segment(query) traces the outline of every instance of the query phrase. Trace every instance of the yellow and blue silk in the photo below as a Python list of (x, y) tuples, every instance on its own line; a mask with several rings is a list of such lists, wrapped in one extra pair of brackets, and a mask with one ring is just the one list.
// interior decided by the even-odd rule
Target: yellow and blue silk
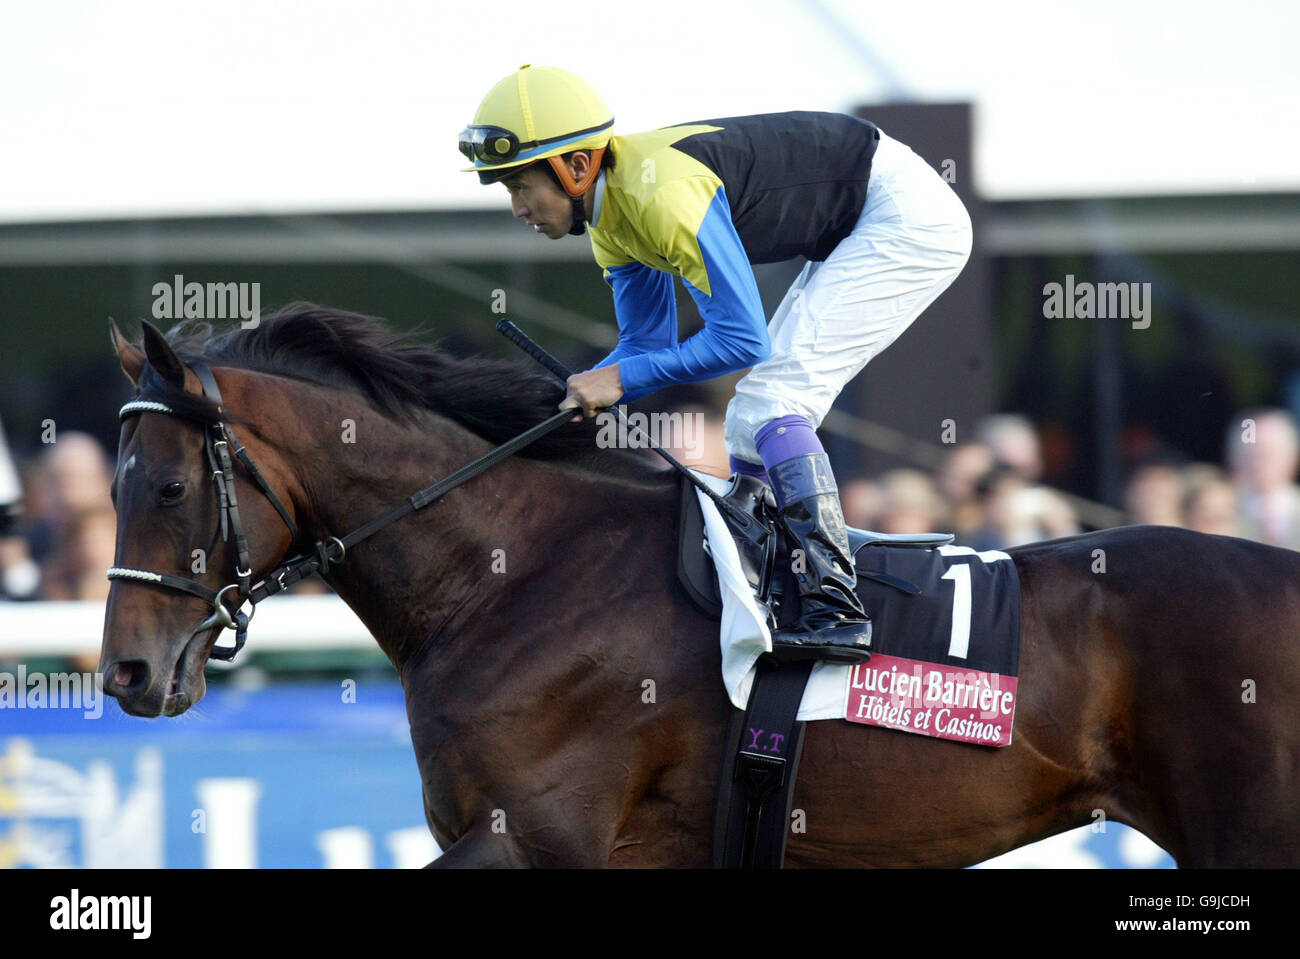
[[(787, 113), (706, 121), (613, 138), (610, 146), (617, 159), (615, 170), (606, 172), (599, 214), (589, 230), (595, 258), (612, 288), (620, 331), (619, 346), (597, 366), (619, 362), (625, 402), (672, 384), (707, 380), (760, 362), (771, 353), (765, 318), (751, 263), (780, 261), (798, 255), (823, 260), (854, 225), (863, 205), (876, 138), (873, 125), (839, 114)], [(679, 276), (699, 308), (705, 327), (679, 344), (673, 276)]]

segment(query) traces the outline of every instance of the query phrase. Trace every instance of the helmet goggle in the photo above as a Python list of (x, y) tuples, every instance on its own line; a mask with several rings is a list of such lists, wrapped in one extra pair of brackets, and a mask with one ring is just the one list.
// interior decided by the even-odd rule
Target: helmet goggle
[(508, 162), (516, 158), (520, 151), (549, 145), (576, 142), (613, 126), (614, 120), (613, 117), (599, 125), (554, 137), (521, 142), (511, 130), (491, 125), (472, 125), (465, 128), (459, 136), (459, 150), (471, 161), (490, 165)]
[(490, 164), (507, 162), (514, 158), (522, 147), (530, 147), (538, 145), (536, 140), (522, 144), (513, 132), (503, 128), (494, 126), (469, 126), (462, 131), (459, 138), (459, 150), (471, 161)]

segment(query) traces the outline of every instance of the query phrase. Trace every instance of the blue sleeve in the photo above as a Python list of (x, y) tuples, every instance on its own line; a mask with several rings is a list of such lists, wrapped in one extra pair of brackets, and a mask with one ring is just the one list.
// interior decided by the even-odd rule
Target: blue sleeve
[(732, 222), (725, 193), (719, 188), (709, 205), (696, 237), (710, 289), (707, 293), (683, 279), (700, 310), (706, 327), (686, 340), (620, 360), (620, 377), (629, 395), (643, 395), (669, 385), (707, 380), (754, 365), (770, 356), (770, 345), (762, 303), (747, 255)]
[[(671, 347), (676, 342), (677, 332), (676, 301), (672, 275), (652, 268), (642, 263), (631, 263), (608, 268), (606, 277), (612, 288), (620, 333), (619, 344), (595, 368), (622, 362), (630, 357)], [(619, 402), (630, 402), (653, 391), (649, 389), (634, 390), (629, 389)]]

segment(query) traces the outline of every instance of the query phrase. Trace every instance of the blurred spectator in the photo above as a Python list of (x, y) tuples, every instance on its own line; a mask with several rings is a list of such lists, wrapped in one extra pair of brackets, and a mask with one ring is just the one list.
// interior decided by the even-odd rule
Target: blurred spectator
[(861, 529), (867, 529), (878, 532), (876, 525), (883, 510), (883, 494), (878, 484), (868, 478), (856, 478), (840, 486), (840, 497), (846, 525)]
[(31, 556), (26, 540), (16, 535), (6, 536), (0, 534), (0, 600), (23, 600), (36, 598), (40, 582), (40, 569)]
[(1076, 534), (1081, 531), (1074, 510), (1064, 498), (1047, 488), (1031, 484), (1009, 467), (999, 467), (981, 482), (985, 515), (984, 527), (973, 537), (976, 549), (1003, 549), (1038, 541)]
[(106, 597), (108, 583), (104, 575), (114, 558), (115, 519), (109, 491), (112, 476), (107, 457), (99, 442), (85, 433), (66, 431), (31, 465), (25, 486), (24, 516), (13, 524), (9, 537), (0, 538), (0, 595), (10, 599), (65, 598), (101, 599)]
[(113, 564), (115, 553), (116, 517), (111, 505), (84, 509), (61, 525), (56, 548), (45, 564), (42, 577), (41, 598), (48, 600), (107, 600), (110, 584), (105, 573)]
[(996, 466), (978, 481), (976, 490), (983, 520), (980, 529), (973, 534), (967, 544), (978, 550), (999, 549), (1007, 545), (1006, 518), (1007, 510), (1006, 501), (1015, 491), (1025, 488), (1025, 481), (1007, 466)]
[(39, 570), (31, 556), (27, 542), (16, 533), (22, 495), (18, 473), (7, 444), (2, 423), (0, 423), (0, 600), (34, 598), (39, 584)]
[(103, 509), (113, 510), (109, 492), (112, 476), (107, 455), (97, 440), (84, 433), (70, 431), (58, 433), (58, 438), (36, 462), (27, 483), (25, 531), (35, 559), (42, 564), (56, 547), (65, 526), (85, 512)]
[(1183, 514), (1185, 525), (1190, 529), (1205, 533), (1232, 536), (1242, 536), (1242, 531), (1236, 493), (1226, 473), (1218, 467), (1210, 464), (1192, 464), (1184, 470), (1184, 481)]
[(1056, 491), (1046, 487), (1036, 487), (1037, 501), (1036, 505), (1039, 528), (1043, 539), (1050, 539), (1073, 536), (1083, 531), (1075, 509), (1066, 498)]
[(1135, 470), (1126, 487), (1124, 494), (1124, 503), (1128, 523), (1135, 525), (1147, 524), (1173, 526), (1180, 526), (1184, 523), (1183, 508), (1184, 483), (1182, 472), (1172, 464), (1167, 462), (1154, 462), (1141, 466)]
[(1025, 417), (1014, 414), (994, 414), (981, 420), (976, 429), (978, 441), (990, 450), (996, 463), (1010, 468), (1020, 476), (1031, 482), (1037, 481), (1042, 475), (1042, 463), (1040, 442), (1034, 427)]
[(968, 443), (957, 446), (949, 453), (939, 471), (937, 481), (939, 491), (947, 501), (950, 531), (956, 534), (958, 541), (963, 543), (977, 532), (983, 524), (984, 514), (979, 498), (978, 486), (981, 478), (987, 475), (994, 466), (993, 455), (987, 447), (978, 443)]
[[(106, 602), (111, 584), (105, 574), (115, 559), (116, 516), (110, 502), (108, 506), (90, 507), (68, 518), (60, 524), (58, 540), (42, 571), (40, 598), (44, 600), (81, 600)], [(95, 672), (98, 662), (98, 653), (70, 657), (72, 669), (83, 672)]]
[(1293, 417), (1283, 409), (1261, 408), (1243, 412), (1230, 427), (1226, 440), (1225, 455), (1238, 496), (1241, 513), (1241, 527), (1245, 537), (1293, 549), (1300, 547), (1300, 489), (1294, 482), (1300, 459), (1300, 442)]
[(880, 485), (883, 506), (878, 522), (878, 532), (891, 533), (923, 533), (936, 531), (945, 511), (933, 480), (923, 472), (909, 469), (897, 469), (888, 472), (881, 478)]

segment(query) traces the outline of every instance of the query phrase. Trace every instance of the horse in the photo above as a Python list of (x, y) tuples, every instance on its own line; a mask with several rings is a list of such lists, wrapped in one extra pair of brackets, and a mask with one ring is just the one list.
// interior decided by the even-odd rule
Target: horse
[[(402, 682), (429, 829), (443, 851), (435, 867), (704, 867), (710, 865), (713, 812), (731, 706), (721, 684), (718, 624), (689, 601), (674, 576), (679, 480), (640, 452), (596, 448), (594, 420), (569, 423), (324, 564), (323, 576), (374, 635)], [(836, 721), (808, 722), (794, 804), (804, 828), (788, 837), (787, 867), (961, 867), (1105, 817), (1143, 831), (1185, 867), (1300, 865), (1300, 724), (1294, 721), (1300, 672), (1300, 554), (1252, 542), (1165, 527), (1120, 527), (1011, 549), (1022, 587), (1022, 640), (1018, 701), (1010, 746), (992, 749)], [(246, 330), (188, 326), (165, 336), (146, 322), (140, 346), (111, 330), (121, 366), (137, 390), (136, 407), (123, 419), (113, 493), (118, 519), (116, 565), (192, 579), (210, 598), (123, 575), (110, 586), (100, 665), (105, 690), (134, 716), (179, 715), (204, 696), (204, 668), (223, 630), (212, 601), (241, 559), (233, 539), (219, 537), (223, 517), (205, 450), (205, 429), (223, 416), (262, 479), (236, 463), (233, 474), (252, 582), (269, 575), (285, 556), (312, 551), (556, 412), (563, 388), (543, 374), (502, 359), (456, 358), (370, 317), (296, 303)], [(204, 574), (191, 575), (192, 550), (213, 543)], [(222, 404), (206, 395), (199, 370), (211, 370)]]

